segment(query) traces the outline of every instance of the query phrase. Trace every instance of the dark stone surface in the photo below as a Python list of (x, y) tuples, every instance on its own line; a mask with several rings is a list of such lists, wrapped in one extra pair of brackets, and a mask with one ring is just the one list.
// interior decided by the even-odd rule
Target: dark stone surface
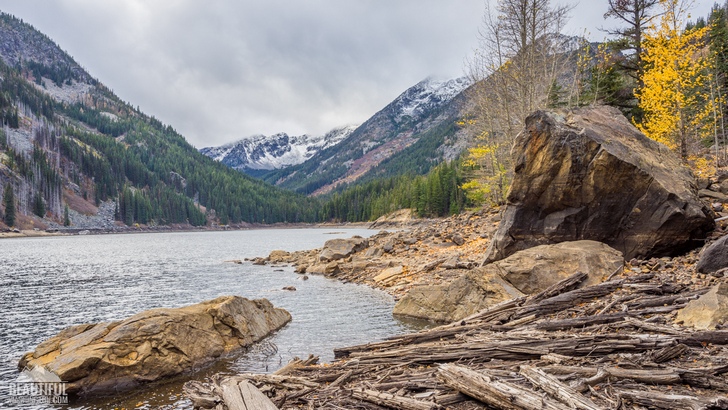
[(622, 252), (626, 258), (674, 255), (702, 245), (705, 237), (715, 226), (707, 208), (698, 198), (694, 177), (668, 148), (644, 136), (616, 109), (609, 107), (591, 107), (571, 111), (555, 112), (538, 111), (527, 118), (525, 129), (518, 137), (513, 149), (515, 173), (503, 218), (487, 252), (486, 262), (502, 259), (520, 250), (539, 245), (586, 239), (600, 241)]
[(697, 271), (703, 273), (712, 273), (728, 267), (728, 236), (724, 236), (709, 246), (701, 253), (700, 258), (696, 267)]

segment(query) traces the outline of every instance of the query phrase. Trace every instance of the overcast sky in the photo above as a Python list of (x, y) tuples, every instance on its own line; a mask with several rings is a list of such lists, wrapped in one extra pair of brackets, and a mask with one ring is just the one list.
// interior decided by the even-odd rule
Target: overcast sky
[[(429, 76), (452, 78), (464, 75), (464, 62), (477, 45), (477, 33), (485, 7), (485, 0), (65, 0), (0, 0), (0, 10), (23, 19), (54, 40), (91, 74), (113, 90), (121, 98), (176, 129), (198, 148), (222, 144), (256, 134), (270, 135), (277, 132), (321, 134), (337, 126), (363, 122), (411, 86)], [(588, 32), (593, 39), (603, 37), (598, 28), (609, 24), (602, 20), (607, 0), (563, 0), (558, 4), (577, 4), (565, 34), (580, 35)], [(707, 16), (712, 0), (698, 0), (692, 16)]]

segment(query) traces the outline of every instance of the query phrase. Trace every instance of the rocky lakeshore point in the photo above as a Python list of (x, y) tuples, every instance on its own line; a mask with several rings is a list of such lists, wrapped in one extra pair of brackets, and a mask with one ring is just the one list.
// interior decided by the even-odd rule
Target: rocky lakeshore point
[(250, 262), (261, 265), (293, 265), (300, 274), (317, 274), (380, 288), (397, 297), (394, 314), (438, 321), (441, 326), (372, 343), (335, 349), (334, 363), (316, 364), (316, 357), (294, 361), (272, 374), (241, 374), (185, 383), (185, 393), (197, 408), (214, 409), (276, 408), (287, 409), (608, 409), (728, 409), (728, 258), (726, 254), (726, 222), (722, 186), (728, 179), (726, 171), (697, 182), (664, 147), (644, 138), (616, 110), (599, 107), (560, 112), (539, 112), (529, 117), (514, 150), (517, 166), (507, 204), (502, 208), (484, 209), (437, 220), (408, 219), (406, 211), (374, 224), (374, 228), (397, 228), (365, 238), (329, 240), (322, 249), (289, 253), (278, 250)]
[(20, 370), (41, 367), (51, 372), (66, 383), (66, 393), (79, 395), (98, 394), (128, 390), (142, 384), (183, 373), (231, 354), (260, 340), (289, 322), (292, 316), (284, 309), (276, 308), (266, 299), (250, 300), (237, 296), (222, 296), (199, 304), (176, 308), (160, 308), (144, 311), (121, 321), (79, 325), (66, 328), (53, 337), (40, 343), (35, 350), (24, 355), (18, 365)]

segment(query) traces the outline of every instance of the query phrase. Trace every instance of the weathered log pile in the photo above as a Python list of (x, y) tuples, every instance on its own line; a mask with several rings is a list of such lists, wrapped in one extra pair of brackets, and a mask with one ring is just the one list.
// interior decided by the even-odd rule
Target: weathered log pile
[[(259, 262), (294, 263), (299, 273), (317, 273), (379, 287), (400, 298), (394, 313), (454, 323), (373, 343), (336, 349), (334, 364), (311, 365), (295, 362), (281, 371), (286, 374), (222, 376), (205, 383), (190, 382), (185, 390), (197, 407), (234, 410), (242, 408), (224, 397), (234, 385), (238, 405), (253, 384), (279, 408), (290, 409), (581, 409), (728, 409), (728, 262), (724, 238), (697, 254), (695, 248), (724, 234), (722, 198), (704, 189), (702, 197), (716, 198), (717, 203), (702, 203), (693, 177), (667, 148), (646, 138), (614, 108), (592, 107), (565, 112), (537, 112), (529, 117), (514, 146), (515, 174), (502, 216), (483, 211), (454, 217), (441, 226), (413, 226), (411, 230), (326, 243), (324, 250), (297, 254), (273, 253)], [(590, 268), (598, 254), (603, 254), (599, 268)], [(475, 267), (484, 258), (489, 265)]]
[(495, 305), (454, 323), (374, 343), (337, 349), (334, 364), (306, 365), (298, 362), (273, 375), (241, 375), (218, 378), (207, 383), (189, 382), (185, 391), (199, 408), (237, 409), (223, 398), (221, 386), (247, 381), (265, 393), (278, 408), (341, 409), (467, 409), (490, 408), (517, 409), (594, 409), (611, 408), (728, 409), (728, 326), (719, 326), (713, 330), (695, 330), (674, 322), (677, 311), (709, 291), (711, 286), (726, 280), (705, 275), (677, 275), (656, 260), (629, 265), (604, 283), (577, 288), (587, 275), (578, 273), (537, 294), (514, 299)]

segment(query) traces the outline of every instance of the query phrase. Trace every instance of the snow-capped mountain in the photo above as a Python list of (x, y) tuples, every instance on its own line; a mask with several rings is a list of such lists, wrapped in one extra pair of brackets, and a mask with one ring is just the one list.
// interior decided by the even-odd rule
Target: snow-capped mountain
[(322, 136), (313, 136), (305, 134), (300, 136), (290, 136), (285, 133), (279, 133), (271, 136), (259, 135), (217, 147), (208, 147), (200, 149), (201, 153), (215, 160), (223, 163), (233, 168), (244, 172), (252, 170), (273, 170), (303, 163), (321, 150), (334, 146), (350, 135), (359, 126), (351, 125), (334, 129)]
[(463, 116), (462, 110), (465, 103), (464, 91), (471, 85), (465, 77), (443, 81), (432, 78), (427, 78), (406, 90), (390, 103), (357, 128), (348, 138), (331, 149), (323, 150), (301, 164), (276, 170), (260, 175), (265, 180), (283, 187), (307, 194), (317, 195), (326, 193), (340, 185), (353, 183), (367, 175), (388, 176), (406, 173), (425, 173), (432, 165), (445, 158), (451, 159), (459, 154), (465, 140), (457, 123)]
[(448, 80), (440, 80), (432, 78), (428, 78), (408, 89), (390, 104), (391, 109), (398, 113), (397, 118), (401, 119), (407, 116), (417, 118), (421, 116), (451, 100), (470, 85), (470, 81), (464, 77)]

